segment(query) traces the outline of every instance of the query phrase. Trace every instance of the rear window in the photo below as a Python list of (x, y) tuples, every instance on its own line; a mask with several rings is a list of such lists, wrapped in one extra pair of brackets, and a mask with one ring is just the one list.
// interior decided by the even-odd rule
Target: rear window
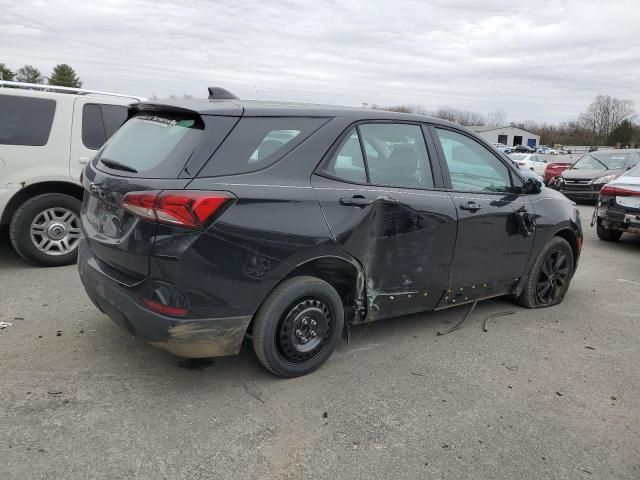
[(0, 144), (30, 146), (43, 146), (47, 144), (55, 112), (56, 102), (51, 99), (36, 98), (8, 95), (0, 95)]
[(247, 173), (263, 169), (273, 164), (302, 142), (328, 120), (324, 118), (288, 117), (244, 117), (240, 121), (204, 168), (200, 176), (205, 177)]
[(105, 166), (113, 170), (121, 170), (128, 173), (136, 173), (150, 177), (167, 178), (174, 177), (186, 163), (200, 141), (203, 133), (204, 125), (200, 117), (192, 117), (168, 114), (142, 114), (134, 116), (121, 127), (105, 145), (97, 157), (101, 169)]

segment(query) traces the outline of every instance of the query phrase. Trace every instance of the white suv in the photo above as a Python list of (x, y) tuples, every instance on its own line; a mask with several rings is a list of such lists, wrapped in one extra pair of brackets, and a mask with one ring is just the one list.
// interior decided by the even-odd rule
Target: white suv
[(11, 241), (16, 251), (29, 262), (43, 266), (58, 266), (75, 262), (81, 234), (79, 215), (83, 191), (78, 180), (83, 168), (103, 144), (125, 121), (129, 104), (143, 99), (139, 97), (78, 89), (0, 81), (0, 228), (9, 227)]

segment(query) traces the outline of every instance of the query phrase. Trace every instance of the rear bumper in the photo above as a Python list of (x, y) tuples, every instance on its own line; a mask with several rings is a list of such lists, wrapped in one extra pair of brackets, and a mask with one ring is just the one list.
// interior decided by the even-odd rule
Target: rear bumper
[(640, 211), (638, 213), (598, 207), (597, 214), (598, 220), (603, 227), (608, 229), (631, 233), (640, 234)]
[(134, 335), (156, 347), (181, 357), (194, 358), (203, 358), (238, 354), (252, 316), (188, 319), (174, 318), (150, 311), (141, 304), (135, 289), (119, 283), (107, 275), (101, 268), (86, 242), (82, 241), (79, 248), (78, 266), (81, 280), (88, 295), (94, 304), (114, 321)]

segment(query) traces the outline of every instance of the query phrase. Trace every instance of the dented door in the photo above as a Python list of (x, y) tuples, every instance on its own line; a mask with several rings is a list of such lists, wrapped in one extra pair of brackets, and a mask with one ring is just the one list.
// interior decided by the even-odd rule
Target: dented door
[(458, 213), (458, 230), (450, 281), (451, 287), (440, 306), (447, 306), (511, 292), (525, 271), (535, 236), (535, 224), (526, 195), (520, 193), (521, 180), (507, 163), (490, 147), (481, 143), (466, 133), (450, 127), (438, 127), (432, 129), (441, 162), (443, 175)]
[(449, 276), (456, 235), (456, 209), (447, 191), (410, 189), (350, 184), (314, 174), (312, 181), (329, 227), (339, 244), (362, 264), (366, 275), (366, 289), (368, 312), (367, 320), (374, 320), (397, 315), (433, 309), (449, 286)]

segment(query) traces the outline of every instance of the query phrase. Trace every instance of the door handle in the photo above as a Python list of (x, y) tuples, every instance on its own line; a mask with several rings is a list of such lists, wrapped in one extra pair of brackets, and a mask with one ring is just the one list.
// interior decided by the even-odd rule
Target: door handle
[(363, 207), (372, 204), (373, 200), (367, 198), (361, 195), (355, 195), (350, 197), (344, 197), (339, 199), (339, 204), (347, 206), (352, 206)]
[(79, 156), (78, 163), (81, 165), (85, 165), (89, 163), (90, 158), (86, 156), (81, 156), (80, 158)]
[(472, 212), (476, 212), (482, 208), (479, 204), (473, 201), (470, 201), (465, 204), (460, 204), (459, 208), (462, 210), (466, 210)]

